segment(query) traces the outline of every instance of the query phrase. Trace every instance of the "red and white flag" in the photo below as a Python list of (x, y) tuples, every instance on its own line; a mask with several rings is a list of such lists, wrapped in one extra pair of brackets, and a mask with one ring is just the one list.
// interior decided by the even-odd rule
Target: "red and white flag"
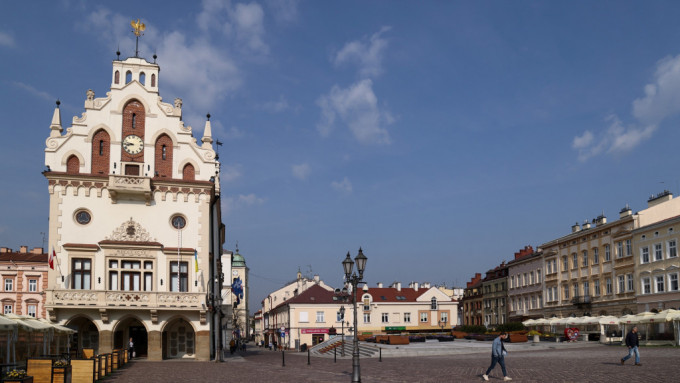
[(56, 253), (53, 247), (51, 254), (50, 252), (48, 263), (49, 263), (49, 267), (54, 270), (54, 260), (56, 257)]

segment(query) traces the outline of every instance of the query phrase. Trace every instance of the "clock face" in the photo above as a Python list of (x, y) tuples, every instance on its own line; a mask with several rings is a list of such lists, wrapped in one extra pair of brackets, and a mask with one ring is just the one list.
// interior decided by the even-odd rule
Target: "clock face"
[(234, 270), (232, 272), (233, 276), (238, 276), (238, 271)]
[(134, 155), (140, 153), (143, 149), (143, 141), (141, 137), (134, 135), (129, 135), (124, 138), (122, 145), (125, 151), (130, 154)]

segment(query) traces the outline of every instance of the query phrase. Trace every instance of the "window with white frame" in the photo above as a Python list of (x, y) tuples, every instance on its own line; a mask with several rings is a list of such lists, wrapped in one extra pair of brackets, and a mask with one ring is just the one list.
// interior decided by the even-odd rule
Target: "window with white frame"
[(435, 297), (432, 297), (431, 302), (431, 310), (437, 310), (437, 301)]
[(613, 293), (612, 280), (611, 278), (606, 278), (605, 282), (606, 290), (606, 294), (609, 295)]
[(448, 323), (448, 312), (441, 312), (440, 315), (440, 323)]
[(299, 312), (299, 322), (308, 323), (309, 321), (309, 319), (308, 312), (301, 312), (303, 311)]
[(558, 288), (559, 287), (555, 286), (553, 288), (553, 296), (555, 301), (557, 301), (559, 299), (558, 294)]
[(569, 267), (568, 266), (568, 260), (567, 256), (563, 256), (565, 257), (562, 257), (563, 267), (562, 266), (563, 271), (568, 271)]
[(421, 312), (420, 315), (420, 322), (424, 322), (424, 323), (428, 322), (428, 314), (425, 312)]
[(532, 286), (535, 282), (534, 277), (534, 273), (532, 270), (529, 275), (530, 275), (530, 283)]
[(13, 311), (13, 305), (11, 304), (4, 304), (3, 307), (4, 305), (3, 313), (6, 314), (11, 314)]
[(669, 240), (667, 244), (668, 253), (668, 257), (671, 258), (677, 257), (677, 247), (676, 240)]
[(510, 288), (514, 288), (515, 276), (513, 276), (515, 275), (511, 276), (510, 283)]
[(526, 286), (528, 284), (528, 280), (527, 273), (524, 273), (523, 275), (523, 279), (522, 286)]
[(618, 278), (618, 293), (620, 293), (620, 294), (625, 292), (625, 276), (623, 275), (619, 275)]
[(547, 301), (551, 302), (552, 300), (553, 302), (553, 293), (552, 288), (548, 288), (547, 291)]
[(572, 256), (572, 268), (574, 269), (578, 268), (578, 257), (577, 253), (573, 253)]
[(659, 261), (663, 260), (663, 257), (662, 244), (660, 243), (656, 244), (654, 246), (655, 261)]
[(663, 274), (655, 277), (656, 281), (655, 291), (656, 293), (660, 293), (665, 291), (665, 282)]
[(532, 296), (531, 299), (531, 309), (533, 309), (537, 308), (536, 296)]
[(593, 248), (593, 264), (599, 264), (599, 248)]
[(35, 279), (29, 279), (29, 285), (28, 283), (29, 291), (30, 292), (37, 292), (37, 287), (38, 281)]
[(611, 245), (607, 244), (605, 246), (605, 261), (610, 261), (611, 259), (611, 255), (610, 246)]
[(32, 317), (35, 318), (36, 318), (36, 314), (37, 308), (35, 304), (29, 304), (27, 307), (27, 314)]
[(644, 294), (650, 294), (651, 292), (651, 281), (649, 277), (644, 277), (646, 278), (642, 278), (641, 282), (642, 292)]
[(564, 293), (564, 299), (569, 299), (570, 295), (569, 287), (566, 283), (563, 287)]
[(594, 282), (594, 296), (600, 296), (600, 280), (598, 279), (597, 278)]
[(579, 295), (579, 288), (578, 283), (573, 283), (573, 295), (574, 297), (578, 297)]
[(553, 268), (553, 272), (557, 273), (556, 272), (558, 271), (557, 264), (557, 260), (555, 259), (552, 260)]
[(587, 267), (588, 265), (588, 254), (587, 250), (584, 250), (582, 253), (582, 265), (583, 267)]
[(550, 261), (546, 262), (546, 268), (547, 274), (551, 274), (552, 272), (552, 263), (553, 262)]
[(317, 323), (321, 323), (325, 322), (324, 315), (324, 311), (317, 311), (316, 314), (316, 321)]
[(633, 291), (634, 289), (634, 277), (632, 273), (630, 273), (626, 275), (627, 281), (627, 290), (629, 291)]
[(640, 262), (644, 264), (650, 262), (649, 253), (649, 248), (646, 246), (645, 246), (641, 248), (641, 257)]
[(669, 291), (677, 291), (679, 290), (678, 277), (678, 273), (671, 273), (673, 274), (669, 274)]
[(589, 285), (589, 281), (584, 281), (583, 284), (583, 295), (585, 296), (589, 296), (590, 294)]
[(617, 248), (617, 257), (619, 258), (623, 257), (623, 243), (622, 241), (618, 241), (616, 244)]
[(537, 269), (536, 272), (536, 274), (537, 278), (536, 276), (537, 281), (535, 282), (540, 283), (541, 283), (541, 269)]
[(405, 314), (404, 312), (404, 322), (406, 323), (410, 323), (411, 321), (411, 314), (410, 312), (406, 312)]
[(371, 317), (370, 313), (364, 313), (363, 316), (363, 322), (366, 323), (370, 323), (371, 321)]
[(632, 255), (632, 250), (631, 239), (627, 239), (626, 242), (626, 256), (628, 256)]
[(381, 322), (384, 323), (389, 323), (389, 314), (387, 313), (382, 313), (381, 316)]
[(4, 285), (5, 291), (13, 291), (13, 279), (11, 278), (7, 278), (3, 281), (5, 282)]

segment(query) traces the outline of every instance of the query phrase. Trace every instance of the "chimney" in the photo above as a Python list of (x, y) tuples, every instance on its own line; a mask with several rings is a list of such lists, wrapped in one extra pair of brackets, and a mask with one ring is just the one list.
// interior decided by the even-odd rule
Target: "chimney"
[(575, 233), (580, 231), (581, 229), (578, 223), (575, 223), (572, 227), (572, 233)]
[(596, 218), (596, 226), (600, 226), (605, 224), (607, 223), (607, 219), (605, 215), (603, 214)]
[(430, 283), (428, 282), (424, 282), (422, 285), (423, 288), (428, 289), (431, 287)]
[(628, 204), (626, 204), (626, 205), (620, 212), (620, 219), (624, 218), (628, 216), (632, 215), (632, 211)]
[(32, 255), (33, 254), (44, 254), (44, 249), (41, 247), (36, 247), (31, 250)]
[(0, 253), (6, 253), (11, 252), (11, 249), (10, 249), (6, 247), (0, 247)]
[(20, 253), (24, 254), (28, 252), (28, 246), (20, 246)]
[(656, 195), (652, 195), (648, 200), (648, 208), (658, 205), (671, 200), (673, 199), (673, 196), (671, 192), (667, 190), (664, 190), (663, 192)]
[(378, 288), (383, 288), (383, 284), (382, 282), (378, 282), (377, 285)]
[(317, 283), (319, 283), (320, 279), (320, 276), (317, 274), (313, 276), (314, 281)]
[(591, 225), (589, 221), (588, 223), (587, 219), (582, 226), (582, 228), (583, 230), (590, 229)]
[(396, 285), (396, 287), (397, 291), (401, 291), (401, 282), (397, 282)]
[(419, 284), (418, 282), (414, 282), (414, 287), (413, 287), (416, 292), (417, 292), (419, 288)]

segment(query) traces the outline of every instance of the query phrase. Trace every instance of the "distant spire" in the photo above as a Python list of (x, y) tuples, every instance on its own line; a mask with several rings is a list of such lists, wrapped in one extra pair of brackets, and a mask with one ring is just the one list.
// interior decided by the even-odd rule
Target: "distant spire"
[(212, 148), (212, 144), (213, 142), (211, 128), (210, 118), (210, 114), (207, 114), (207, 118), (205, 126), (202, 140), (203, 144), (202, 143), (202, 148)]
[(52, 121), (50, 127), (51, 131), (50, 133), (50, 137), (56, 137), (60, 136), (63, 131), (63, 129), (61, 123), (60, 107), (60, 102), (58, 99), (56, 102), (56, 107), (54, 111)]

